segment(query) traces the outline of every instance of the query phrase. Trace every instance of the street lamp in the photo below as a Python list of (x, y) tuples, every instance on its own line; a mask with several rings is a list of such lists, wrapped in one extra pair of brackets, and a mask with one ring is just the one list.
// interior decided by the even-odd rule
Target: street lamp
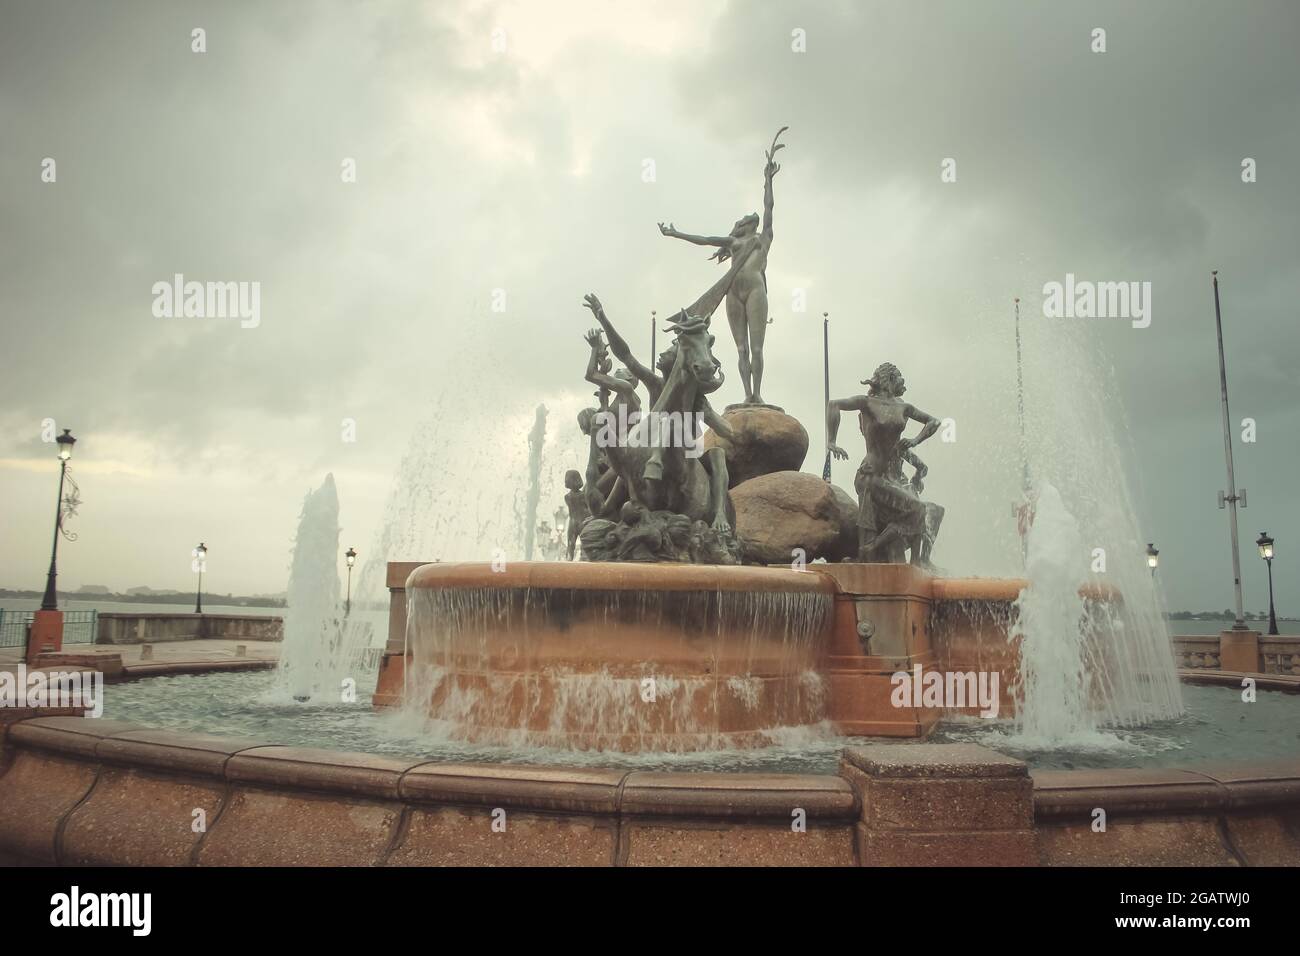
[(347, 569), (347, 594), (345, 606), (345, 617), (350, 613), (350, 584), (352, 569), (356, 561), (357, 553), (354, 548), (350, 547), (345, 553)]
[(1153, 543), (1148, 543), (1146, 551), (1146, 558), (1148, 566), (1150, 568), (1153, 578), (1157, 568), (1159, 551), (1154, 547)]
[(202, 575), (205, 565), (205, 560), (207, 549), (204, 543), (200, 541), (200, 544), (194, 549), (192, 553), (195, 560), (194, 565), (198, 575), (198, 580), (196, 594), (196, 601), (195, 614), (202, 614), (201, 599), (201, 585)]
[(1273, 584), (1271, 570), (1271, 565), (1274, 555), (1274, 540), (1266, 532), (1262, 531), (1256, 542), (1259, 550), (1260, 557), (1266, 561), (1268, 567), (1269, 589), (1269, 635), (1274, 636), (1278, 634), (1273, 594)]
[(76, 440), (71, 434), (69, 429), (64, 429), (62, 435), (57, 436), (56, 440), (60, 462), (60, 477), (58, 495), (56, 502), (56, 518), (51, 557), (43, 599), (40, 610), (53, 611), (57, 610), (56, 567), (58, 541), (62, 530), (63, 498), (63, 491), (66, 475), (67, 463), (71, 456)]

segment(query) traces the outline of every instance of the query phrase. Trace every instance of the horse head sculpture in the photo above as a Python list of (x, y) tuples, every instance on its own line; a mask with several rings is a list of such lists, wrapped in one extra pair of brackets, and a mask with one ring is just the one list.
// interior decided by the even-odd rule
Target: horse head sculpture
[(694, 408), (683, 407), (683, 399), (693, 405), (683, 392), (708, 395), (721, 387), (725, 380), (720, 363), (712, 353), (715, 337), (709, 332), (710, 318), (691, 315), (684, 308), (664, 331), (675, 333), (674, 360), (659, 400), (655, 406), (655, 410), (692, 412)]

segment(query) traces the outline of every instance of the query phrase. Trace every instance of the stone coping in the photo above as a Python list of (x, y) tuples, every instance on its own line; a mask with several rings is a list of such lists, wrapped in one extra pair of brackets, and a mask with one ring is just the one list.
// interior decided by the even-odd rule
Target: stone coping
[(1180, 668), (1177, 672), (1181, 681), (1189, 683), (1222, 686), (1230, 686), (1238, 689), (1242, 688), (1242, 679), (1249, 678), (1253, 680), (1257, 689), (1293, 693), (1300, 693), (1300, 676), (1292, 675), (1269, 674), (1258, 672), (1245, 672), (1214, 670), (1203, 668)]
[(942, 745), (910, 743), (868, 748), (850, 747), (845, 750), (842, 758), (845, 763), (876, 778), (940, 778), (944, 779), (1025, 777), (1028, 766), (1021, 760), (1000, 754), (975, 744), (952, 744)]
[(98, 652), (82, 655), (61, 653), (41, 655), (28, 669), (46, 672), (76, 670), (93, 670), (102, 673), (107, 684), (161, 676), (173, 676), (274, 669), (278, 665), (278, 659), (239, 658), (223, 660), (177, 661), (158, 660), (145, 663), (124, 664), (121, 653)]
[[(433, 587), (482, 587), (485, 583), (504, 588), (589, 588), (595, 591), (653, 588), (657, 591), (822, 591), (833, 589), (848, 593), (889, 593), (945, 601), (1015, 601), (1027, 582), (1017, 578), (938, 578), (910, 564), (870, 564), (858, 562), (811, 564), (806, 571), (794, 571), (786, 566), (699, 564), (544, 561), (509, 561), (503, 571), (492, 571), (490, 562), (389, 561), (384, 582), (391, 591)], [(1107, 585), (1089, 584), (1079, 589), (1080, 596), (1100, 600), (1118, 600), (1119, 592)], [(831, 578), (836, 584), (818, 583), (817, 578)]]
[(620, 810), (630, 814), (727, 818), (781, 816), (788, 820), (792, 806), (802, 808), (809, 818), (852, 819), (858, 816), (858, 800), (849, 782), (840, 776), (709, 772), (635, 772), (625, 780)]
[(783, 568), (662, 563), (657, 564), (612, 562), (554, 562), (524, 561), (507, 563), (501, 570), (495, 570), (490, 562), (456, 562), (424, 564), (411, 571), (404, 584), (404, 590), (490, 587), (494, 589), (523, 589), (530, 588), (584, 591), (641, 591), (833, 593), (835, 584), (824, 575)]
[[(802, 808), (810, 818), (848, 822), (857, 819), (862, 808), (850, 782), (840, 775), (649, 771), (504, 764), (455, 764), (423, 759), (275, 745), (262, 741), (152, 729), (123, 721), (46, 715), (8, 725), (5, 748), (37, 750), (101, 764), (218, 780), (263, 789), (332, 793), (412, 804), (444, 804), (609, 816), (716, 818), (730, 820), (788, 819), (792, 807)], [(1035, 817), (1041, 822), (1084, 820), (1099, 806), (1111, 815), (1213, 814), (1300, 803), (1300, 757), (1296, 758), (1254, 763), (1209, 762), (1187, 768), (1028, 771), (1033, 784)], [(1024, 778), (1028, 770), (1023, 762), (973, 745), (896, 744), (885, 747), (846, 748), (842, 764), (877, 777), (905, 779)]]
[[(386, 584), (392, 590), (435, 587), (570, 588), (601, 590), (675, 590), (820, 591), (837, 590), (849, 593), (904, 595), (941, 601), (1013, 602), (1028, 582), (1014, 578), (940, 578), (907, 564), (867, 564), (851, 562), (810, 566), (802, 572), (783, 567), (748, 565), (736, 566), (605, 562), (529, 561), (509, 562), (502, 570), (494, 571), (490, 562), (428, 562), (396, 561), (387, 563)], [(1120, 600), (1119, 590), (1107, 585), (1091, 583), (1079, 587), (1080, 597), (1099, 600)]]
[[(934, 578), (932, 586), (932, 596), (935, 601), (949, 601), (954, 602), (968, 600), (1002, 602), (1014, 602), (1028, 583), (1026, 579), (968, 577), (964, 578)], [(1086, 599), (1105, 601), (1122, 601), (1121, 592), (1116, 588), (1102, 583), (1086, 583), (1078, 589), (1079, 596)]]
[(1300, 757), (1275, 761), (1250, 763), (1212, 762), (1188, 768), (1079, 770), (1062, 771), (1044, 770), (1031, 771), (1035, 792), (1035, 815), (1040, 820), (1088, 819), (1096, 807), (1104, 808), (1108, 815), (1203, 814), (1300, 803)]
[(214, 614), (206, 613), (196, 614), (192, 612), (154, 612), (101, 612), (97, 613), (97, 619), (192, 619), (196, 621), (203, 619), (222, 620), (283, 621), (283, 616), (279, 614)]
[(138, 664), (124, 665), (122, 672), (123, 679), (130, 680), (161, 676), (193, 675), (209, 673), (275, 669), (278, 665), (278, 661), (273, 659), (267, 660), (237, 659), (226, 661), (199, 661), (153, 662), (146, 664)]
[(853, 822), (861, 809), (849, 783), (835, 775), (654, 772), (503, 764), (455, 764), (412, 758), (276, 745), (259, 741), (152, 729), (122, 721), (73, 717), (39, 717), (18, 722), (9, 728), (6, 745), (103, 763), (216, 779), (260, 788), (335, 793), (415, 804), (449, 804), (602, 815), (717, 817), (723, 819), (789, 819), (791, 807), (801, 807), (810, 818)]

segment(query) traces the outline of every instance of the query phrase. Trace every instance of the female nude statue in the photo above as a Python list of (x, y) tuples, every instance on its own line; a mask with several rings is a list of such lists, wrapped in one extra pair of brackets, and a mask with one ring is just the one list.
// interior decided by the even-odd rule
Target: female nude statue
[(772, 238), (773, 178), (780, 168), (774, 161), (775, 153), (785, 145), (777, 143), (779, 136), (789, 127), (781, 127), (766, 154), (763, 221), (760, 232), (758, 215), (753, 213), (737, 221), (728, 236), (699, 236), (678, 232), (672, 223), (658, 225), (662, 234), (698, 245), (716, 246), (718, 250), (711, 258), (723, 263), (732, 258), (739, 267), (726, 293), (727, 318), (738, 350), (740, 378), (744, 389), (746, 404), (762, 404), (763, 347), (768, 317), (768, 300), (765, 273)]
[[(826, 414), (831, 453), (838, 459), (848, 459), (848, 453), (835, 443), (842, 410), (859, 412), (860, 427), (866, 443), (866, 455), (855, 477), (855, 489), (859, 496), (859, 561), (892, 562), (901, 560), (901, 550), (911, 547), (913, 564), (926, 565), (943, 509), (923, 502), (918, 495), (927, 469), (910, 450), (933, 435), (939, 428), (940, 420), (900, 400), (906, 386), (897, 366), (884, 362), (865, 383), (870, 394), (831, 400)], [(924, 425), (915, 438), (900, 437), (910, 420)], [(910, 484), (904, 481), (902, 462), (909, 461), (916, 471)]]

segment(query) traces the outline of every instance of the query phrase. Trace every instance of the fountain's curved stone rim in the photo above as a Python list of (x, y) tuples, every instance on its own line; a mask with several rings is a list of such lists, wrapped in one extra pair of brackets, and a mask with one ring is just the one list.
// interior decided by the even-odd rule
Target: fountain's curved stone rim
[[(669, 563), (517, 561), (494, 567), (494, 562), (434, 562), (417, 565), (405, 579), (405, 589), (472, 587), (687, 591), (747, 591), (809, 593), (834, 593), (849, 585), (849, 590), (884, 590), (892, 594), (914, 594), (937, 601), (972, 600), (1014, 602), (1029, 582), (1020, 578), (936, 576), (910, 565), (868, 564), (856, 562), (813, 564), (800, 572), (792, 568), (754, 565), (700, 565)], [(1081, 597), (1114, 601), (1123, 599), (1120, 591), (1109, 584), (1090, 582), (1079, 587)]]
[[(8, 724), (0, 753), (0, 863), (339, 865), (574, 863), (590, 865), (695, 864), (949, 865), (973, 846), (993, 851), (993, 862), (1027, 865), (1280, 864), (1300, 863), (1300, 840), (1286, 828), (1300, 813), (1300, 758), (1244, 764), (1207, 763), (1178, 768), (1028, 772), (1022, 761), (969, 745), (870, 745), (846, 749), (839, 774), (689, 773), (488, 764), (442, 764), (424, 759), (271, 745), (77, 717), (31, 717)], [(477, 839), (494, 808), (510, 808), (510, 839)], [(1112, 837), (1103, 840), (1090, 830), (1095, 806), (1106, 806)], [(191, 831), (188, 808), (209, 805), (209, 827)], [(990, 829), (985, 817), (990, 810), (1016, 824), (1010, 834)], [(807, 834), (791, 837), (791, 807), (808, 819)], [(992, 763), (1001, 771), (996, 777), (967, 773), (967, 765)], [(925, 748), (915, 766), (894, 757)], [(915, 847), (923, 828), (932, 853)], [(118, 746), (130, 742), (148, 743), (147, 752)]]
[(506, 563), (498, 570), (489, 562), (439, 562), (421, 565), (408, 574), (405, 586), (407, 590), (471, 587), (651, 591), (834, 593), (837, 587), (831, 578), (814, 570), (798, 571), (787, 568), (659, 563), (564, 562), (519, 561)]
[[(931, 596), (936, 601), (951, 601), (974, 600), (997, 602), (1014, 602), (1029, 582), (1020, 578), (964, 577), (934, 577), (932, 584)], [(1122, 592), (1115, 586), (1099, 582), (1089, 582), (1079, 586), (1079, 596), (1086, 599), (1116, 602), (1122, 601)]]

